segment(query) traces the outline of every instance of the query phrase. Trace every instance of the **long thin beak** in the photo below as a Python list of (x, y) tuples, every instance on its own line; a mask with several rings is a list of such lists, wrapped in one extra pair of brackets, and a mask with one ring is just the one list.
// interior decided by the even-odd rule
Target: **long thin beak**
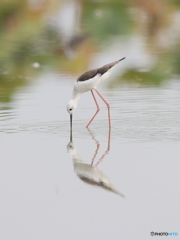
[(72, 116), (74, 115), (70, 114), (70, 142), (72, 142)]

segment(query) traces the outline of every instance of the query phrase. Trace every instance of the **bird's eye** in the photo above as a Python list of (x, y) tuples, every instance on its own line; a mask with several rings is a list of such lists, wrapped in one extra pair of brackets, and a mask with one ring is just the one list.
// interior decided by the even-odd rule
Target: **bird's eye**
[(72, 108), (68, 109), (71, 111), (72, 111)]

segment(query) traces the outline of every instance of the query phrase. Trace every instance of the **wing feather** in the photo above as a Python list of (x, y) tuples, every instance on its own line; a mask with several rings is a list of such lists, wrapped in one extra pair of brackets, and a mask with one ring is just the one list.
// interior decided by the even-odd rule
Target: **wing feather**
[(85, 81), (89, 79), (93, 78), (97, 75), (101, 75), (100, 76), (104, 74), (110, 69), (114, 66), (120, 61), (124, 59), (124, 58), (120, 59), (120, 60), (110, 63), (111, 64), (107, 64), (99, 68), (87, 71), (78, 77), (77, 82)]

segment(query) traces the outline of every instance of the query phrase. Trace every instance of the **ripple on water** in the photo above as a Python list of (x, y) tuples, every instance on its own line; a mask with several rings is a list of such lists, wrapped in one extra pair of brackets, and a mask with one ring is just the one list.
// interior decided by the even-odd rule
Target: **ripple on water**
[[(162, 121), (158, 120), (153, 122), (151, 119), (128, 119), (122, 118), (118, 120), (112, 120), (111, 139), (124, 143), (129, 142), (137, 142), (168, 141), (180, 141), (180, 132), (178, 126), (179, 122), (176, 120), (173, 125), (167, 124), (166, 120)], [(14, 124), (10, 125), (6, 124), (1, 125), (0, 132), (5, 133), (28, 133), (37, 134), (49, 134), (54, 135), (57, 137), (69, 137), (69, 123), (65, 121), (61, 122), (55, 121), (57, 122), (42, 122), (22, 124)], [(96, 124), (93, 125), (90, 129), (99, 140), (103, 141), (107, 141), (108, 131), (108, 127), (106, 122), (102, 123), (102, 119), (96, 120)], [(73, 136), (76, 138), (89, 138), (89, 133), (85, 127), (85, 123), (81, 121), (77, 121), (73, 126)], [(84, 127), (81, 126), (84, 125)]]
[(9, 107), (0, 107), (0, 121), (5, 121), (3, 122), (14, 119), (18, 116), (16, 115), (18, 115), (16, 110), (13, 109)]
[[(180, 110), (179, 106), (180, 102), (180, 81), (170, 81), (168, 85), (157, 88), (140, 88), (132, 89), (128, 87), (116, 89), (103, 89), (102, 93), (111, 104), (111, 113), (112, 125), (111, 138), (121, 143), (132, 142), (172, 141), (180, 141)], [(16, 108), (11, 108), (8, 106), (0, 108), (0, 118), (1, 122), (0, 127), (0, 132), (5, 133), (30, 133), (51, 134), (58, 137), (69, 137), (69, 120), (66, 116), (64, 101), (64, 96), (60, 99), (59, 96), (59, 91), (55, 90), (58, 87), (50, 88), (45, 84), (39, 88), (40, 93), (36, 90), (37, 96), (33, 95), (33, 92), (28, 94), (33, 96), (33, 98), (20, 98), (16, 103)], [(85, 127), (91, 116), (90, 116), (94, 111), (94, 104), (87, 99), (87, 106), (83, 108), (83, 104), (78, 106), (78, 110), (76, 113), (76, 117), (73, 123), (73, 136), (77, 138), (89, 138), (88, 132)], [(97, 135), (99, 140), (106, 141), (108, 133), (107, 108), (100, 102), (101, 111), (90, 126), (90, 129)], [(50, 97), (46, 103), (46, 95), (44, 93), (47, 87), (50, 95), (54, 94), (54, 98), (50, 99)], [(62, 85), (63, 92), (67, 91), (66, 86)], [(60, 100), (61, 100), (63, 103), (60, 109)], [(47, 121), (45, 120), (50, 116), (51, 120)], [(72, 87), (67, 84), (70, 89)], [(40, 94), (43, 89), (43, 94)]]

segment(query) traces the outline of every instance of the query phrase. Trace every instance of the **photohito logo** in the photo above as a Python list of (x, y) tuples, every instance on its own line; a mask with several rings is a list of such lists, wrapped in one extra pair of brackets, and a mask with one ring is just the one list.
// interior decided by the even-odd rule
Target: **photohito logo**
[(176, 232), (153, 232), (153, 231), (149, 234), (152, 236), (178, 236), (178, 233)]

